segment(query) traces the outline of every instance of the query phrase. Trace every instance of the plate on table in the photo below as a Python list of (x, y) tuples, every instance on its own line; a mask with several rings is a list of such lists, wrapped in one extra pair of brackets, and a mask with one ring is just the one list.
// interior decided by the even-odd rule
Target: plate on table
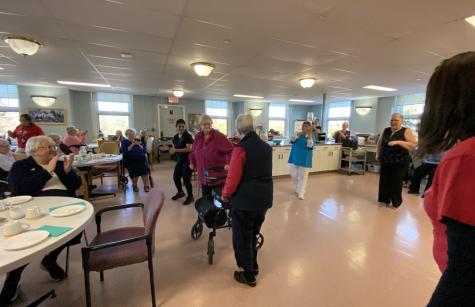
[(86, 206), (82, 204), (79, 204), (75, 205), (69, 205), (58, 208), (50, 212), (50, 215), (56, 217), (65, 217), (77, 214), (81, 212), (85, 209)]
[(30, 201), (32, 198), (32, 196), (26, 195), (22, 196), (18, 196), (7, 198), (3, 200), (6, 205), (17, 205)]
[(19, 250), (31, 247), (40, 243), (47, 239), (49, 236), (49, 231), (37, 230), (35, 231), (30, 231), (19, 234), (12, 237), (3, 241), (3, 249), (11, 251)]

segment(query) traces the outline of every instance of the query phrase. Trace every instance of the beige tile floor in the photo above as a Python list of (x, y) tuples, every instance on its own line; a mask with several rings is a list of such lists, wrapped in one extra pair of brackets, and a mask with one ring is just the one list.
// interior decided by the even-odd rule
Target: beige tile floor
[[(378, 177), (373, 174), (347, 176), (331, 173), (310, 176), (305, 201), (296, 200), (290, 178), (275, 179), (274, 207), (268, 213), (262, 231), (265, 237), (265, 243), (259, 255), (261, 271), (256, 289), (236, 283), (231, 276), (235, 267), (230, 231), (221, 229), (216, 239), (215, 265), (208, 265), (206, 252), (207, 232), (197, 241), (190, 239), (190, 229), (196, 218), (194, 207), (169, 200), (175, 191), (172, 181), (172, 163), (164, 163), (154, 166), (153, 175), (156, 185), (166, 193), (167, 199), (158, 221), (156, 241), (157, 251), (155, 255), (157, 298), (160, 306), (337, 306), (424, 306), (440, 276), (431, 254), (432, 235), (430, 223), (424, 212), (421, 199), (416, 196), (404, 194), (404, 205), (397, 211), (378, 207), (376, 202)], [(150, 306), (150, 293), (147, 267), (144, 263), (105, 272), (105, 282), (101, 283), (97, 273), (92, 274), (92, 306)], [(15, 306), (21, 306), (51, 288), (56, 288), (58, 298), (46, 302), (43, 306), (81, 306), (85, 304), (80, 248), (76, 245), (72, 250), (70, 278), (59, 283), (50, 282), (46, 273), (40, 270), (37, 263), (31, 263), (24, 273), (22, 281), (22, 298)], [(108, 214), (103, 221), (104, 228), (141, 223), (139, 212), (132, 209)], [(94, 202), (97, 209), (107, 205), (144, 200), (145, 193), (134, 194), (129, 190), (125, 196)], [(92, 224), (86, 229), (90, 239), (95, 234), (95, 228)]]

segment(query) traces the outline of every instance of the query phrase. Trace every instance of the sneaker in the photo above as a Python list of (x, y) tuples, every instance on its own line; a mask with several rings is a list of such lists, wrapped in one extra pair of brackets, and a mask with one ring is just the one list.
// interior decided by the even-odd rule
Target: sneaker
[(183, 205), (188, 205), (194, 202), (194, 200), (193, 196), (189, 197), (191, 196), (187, 197), (185, 201), (184, 200)]
[(237, 282), (241, 283), (246, 284), (251, 287), (255, 287), (257, 283), (253, 272), (237, 271), (235, 271), (234, 274), (234, 278)]
[(304, 200), (304, 194), (298, 194), (298, 199), (300, 200)]
[(171, 198), (173, 201), (174, 199), (174, 201), (186, 196), (184, 192), (178, 192), (176, 195)]
[(50, 276), (50, 279), (56, 282), (58, 282), (66, 278), (66, 274), (64, 270), (54, 261), (50, 261), (46, 256), (42, 261), (40, 267), (44, 270), (48, 272)]

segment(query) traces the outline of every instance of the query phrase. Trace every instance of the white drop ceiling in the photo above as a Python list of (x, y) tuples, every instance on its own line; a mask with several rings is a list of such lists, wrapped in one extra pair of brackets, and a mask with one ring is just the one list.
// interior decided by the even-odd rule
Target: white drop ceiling
[[(237, 101), (233, 94), (263, 95), (266, 101), (286, 102), (290, 99), (310, 99), (320, 103), (324, 92), (332, 101), (360, 97), (408, 94), (424, 91), (430, 74), (442, 59), (464, 51), (475, 50), (475, 28), (463, 20), (475, 13), (475, 0), (458, 0), (454, 2), (442, 0), (245, 0), (237, 1), (217, 0), (0, 0), (0, 35), (16, 34), (31, 37), (45, 44), (35, 56), (25, 57), (15, 54), (2, 40), (0, 49), (0, 82), (30, 85), (57, 86), (57, 80), (103, 83), (111, 84), (111, 91), (150, 95), (170, 95), (174, 88), (185, 89), (185, 97)], [(190, 64), (197, 61), (206, 61), (216, 64), (216, 70), (208, 78), (201, 78), (194, 74)], [(304, 77), (315, 77), (318, 81), (312, 89), (301, 89), (297, 81)], [(390, 94), (363, 89), (370, 84), (400, 89)], [(121, 52), (132, 53), (133, 59), (121, 59)], [(71, 87), (78, 90), (97, 90), (93, 88)]]

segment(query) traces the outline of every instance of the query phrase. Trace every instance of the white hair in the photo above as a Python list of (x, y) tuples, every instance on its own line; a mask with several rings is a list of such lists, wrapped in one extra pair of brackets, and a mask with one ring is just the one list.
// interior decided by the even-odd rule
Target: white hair
[(50, 137), (42, 135), (43, 136), (37, 136), (29, 138), (26, 144), (25, 149), (26, 154), (29, 156), (34, 152), (37, 151), (42, 141), (45, 141), (49, 143), (49, 145), (56, 145), (55, 143)]
[(404, 116), (400, 113), (393, 113), (391, 116), (391, 118), (396, 117), (398, 117), (402, 120), (404, 120)]
[(52, 133), (48, 134), (48, 137), (52, 139), (55, 143), (61, 143), (62, 139), (61, 135), (60, 135), (56, 133)]
[(67, 133), (69, 134), (71, 131), (76, 130), (76, 127), (72, 126), (70, 126), (66, 128)]
[(127, 136), (128, 132), (130, 131), (134, 133), (135, 136), (137, 133), (137, 131), (133, 128), (129, 128), (125, 130), (124, 134)]
[(237, 130), (240, 134), (245, 135), (250, 132), (255, 130), (254, 129), (254, 119), (251, 114), (242, 114), (238, 115), (235, 121), (236, 128)]
[(204, 122), (203, 121), (207, 120), (212, 122), (210, 123), (213, 123), (213, 120), (211, 116), (206, 114), (205, 114), (201, 116), (200, 119), (199, 123), (200, 125)]

